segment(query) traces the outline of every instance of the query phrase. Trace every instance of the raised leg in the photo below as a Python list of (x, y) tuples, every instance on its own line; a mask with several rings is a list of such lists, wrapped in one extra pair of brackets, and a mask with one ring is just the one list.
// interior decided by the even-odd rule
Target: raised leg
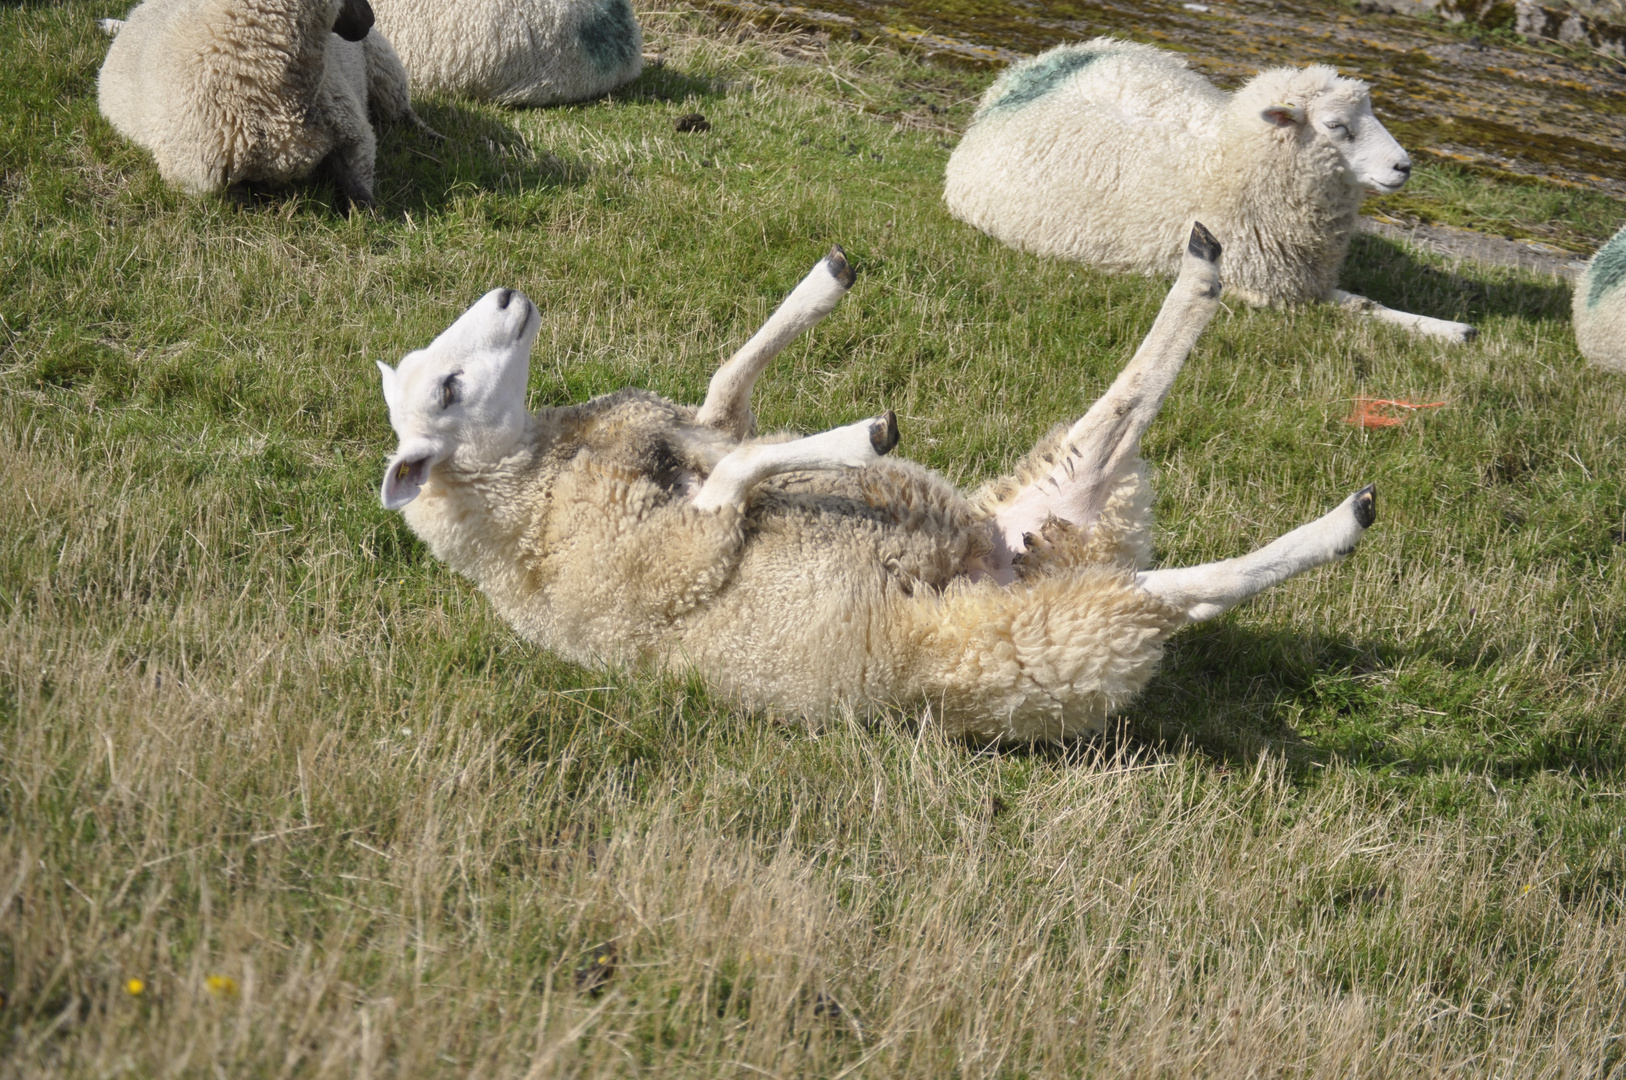
[(1389, 308), (1368, 298), (1334, 288), (1324, 298), (1329, 302), (1387, 323), (1404, 327), (1418, 334), (1455, 343), (1464, 343), (1476, 338), (1478, 329), (1468, 324), (1408, 313)]
[(720, 460), (695, 495), (694, 506), (702, 510), (715, 510), (724, 506), (742, 504), (751, 488), (773, 475), (786, 472), (865, 466), (887, 454), (896, 446), (899, 436), (895, 414), (890, 410), (881, 416), (788, 442), (747, 445), (730, 452)]
[(1301, 572), (1335, 561), (1350, 553), (1366, 529), (1376, 520), (1375, 489), (1371, 484), (1351, 496), (1328, 514), (1287, 534), (1247, 556), (1197, 566), (1140, 572), (1135, 579), (1140, 588), (1184, 610), (1192, 623), (1205, 620)]
[(757, 333), (717, 371), (710, 383), (706, 398), (696, 415), (696, 423), (724, 430), (736, 438), (748, 437), (756, 421), (750, 409), (750, 397), (754, 384), (766, 365), (794, 339), (817, 324), (830, 313), (854, 283), (855, 274), (840, 247), (835, 245), (781, 304)]
[(1009, 577), (1012, 558), (1023, 549), (1025, 533), (1037, 533), (1052, 515), (1083, 530), (1092, 526), (1125, 464), (1137, 455), (1141, 437), (1154, 419), (1190, 351), (1217, 308), (1221, 285), (1217, 266), (1221, 246), (1199, 222), (1192, 229), (1180, 274), (1151, 330), (1128, 365), (1102, 397), (1069, 430), (1054, 452), (1052, 465), (994, 510), (998, 539), (991, 560), (996, 578)]

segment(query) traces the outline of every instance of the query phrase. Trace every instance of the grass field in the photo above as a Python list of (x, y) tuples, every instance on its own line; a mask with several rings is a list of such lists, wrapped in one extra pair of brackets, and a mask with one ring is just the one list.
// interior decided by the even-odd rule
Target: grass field
[[(1396, 307), (1479, 324), (1478, 343), (1446, 348), (1328, 310), (1220, 313), (1152, 431), (1162, 563), (1238, 555), (1376, 481), (1381, 515), (1356, 555), (1178, 637), (1162, 670), (1113, 737), (1070, 747), (976, 750), (911, 717), (810, 723), (736, 712), (697, 684), (575, 668), (517, 640), (469, 585), (438, 566), (375, 494), (391, 436), (373, 362), (422, 345), (490, 286), (522, 287), (544, 311), (530, 388), (538, 406), (637, 385), (696, 402), (711, 371), (833, 241), (853, 255), (860, 281), (838, 313), (778, 360), (756, 397), (764, 426), (810, 430), (896, 408), (907, 453), (968, 484), (995, 473), (1104, 387), (1152, 321), (1164, 283), (1101, 274), (1008, 251), (949, 220), (937, 196), (948, 148), (986, 74), (944, 69), (868, 46), (731, 26), (666, 5), (643, 16), (665, 64), (607, 102), (524, 113), (431, 99), (419, 106), (448, 144), (384, 135), (377, 213), (336, 218), (321, 188), (246, 206), (175, 196), (96, 113), (97, 18), (120, 3), (0, 7), (0, 164), (0, 1076), (584, 1076), (1615, 1076), (1626, 1074), (1625, 381), (1587, 368), (1574, 349), (1563, 285), (1360, 241), (1344, 283)], [(1362, 430), (1342, 422), (1357, 395), (1446, 403), (1391, 430)], [(1485, 205), (1534, 226), (1560, 196), (1491, 187)], [(713, 130), (678, 135), (673, 118), (698, 109)], [(1471, 182), (1420, 170), (1425, 193)]]

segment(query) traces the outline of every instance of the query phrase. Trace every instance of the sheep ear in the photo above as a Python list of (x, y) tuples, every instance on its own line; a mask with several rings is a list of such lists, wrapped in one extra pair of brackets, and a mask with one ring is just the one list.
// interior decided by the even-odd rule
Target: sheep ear
[(1262, 119), (1275, 126), (1284, 128), (1302, 124), (1305, 118), (1304, 108), (1287, 104), (1273, 104), (1264, 109), (1260, 114)]
[(382, 378), (382, 390), (387, 406), (391, 411), (395, 410), (398, 397), (398, 378), (395, 370), (381, 360), (376, 362)]
[(375, 15), (367, 0), (344, 0), (333, 26), (333, 31), (346, 41), (358, 42), (365, 38), (375, 22)]
[(419, 456), (399, 452), (388, 462), (381, 487), (381, 500), (386, 509), (399, 509), (416, 499), (428, 477), (431, 461), (429, 455)]

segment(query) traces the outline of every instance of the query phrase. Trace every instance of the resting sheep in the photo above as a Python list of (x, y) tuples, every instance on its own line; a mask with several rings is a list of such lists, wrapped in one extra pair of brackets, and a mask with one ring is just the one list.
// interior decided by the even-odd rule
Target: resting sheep
[(510, 105), (546, 105), (595, 98), (637, 77), (642, 70), (642, 32), (628, 0), (460, 0), (455, 5), (441, 0), (375, 0), (378, 27), (399, 51), (416, 90), (445, 92)]
[(1591, 363), (1616, 371), (1626, 372), (1626, 287), (1626, 227), (1614, 235), (1592, 258), (1576, 283), (1573, 301), (1573, 326), (1579, 350)]
[(332, 174), (343, 205), (371, 206), (373, 199), (375, 140), (368, 107), (385, 119), (404, 119), (433, 135), (411, 109), (406, 72), (388, 42), (374, 30), (368, 0), (145, 0), (122, 21), (106, 20), (102, 26), (115, 36), (98, 78), (100, 109), (119, 131), (152, 153), (165, 180), (190, 194), (217, 193), (249, 183), (281, 184), (305, 178), (322, 165)]
[(1167, 637), (1292, 576), (1348, 554), (1376, 516), (1373, 488), (1362, 489), (1324, 516), (1241, 558), (1181, 569), (1142, 570), (1150, 555), (1150, 494), (1139, 442), (1219, 300), (1218, 243), (1197, 225), (1177, 281), (1142, 346), (1104, 396), (1076, 424), (1054, 428), (1010, 474), (967, 497), (936, 472), (885, 456), (899, 438), (892, 413), (800, 439), (753, 439), (749, 397), (757, 376), (778, 351), (834, 308), (854, 279), (839, 247), (813, 269), (756, 336), (718, 371), (699, 410), (631, 388), (572, 406), (525, 411), (529, 356), (543, 319), (529, 300), (509, 288), (489, 292), (428, 346), (392, 368), (380, 362), (384, 394), (400, 446), (387, 465), (381, 496), (450, 567), (474, 580), (521, 635), (575, 662), (696, 671), (742, 704), (808, 713), (927, 703), (948, 730), (981, 738), (1055, 739), (1098, 729), (1149, 680)]
[(1195, 218), (1206, 222), (1226, 246), (1226, 289), (1252, 305), (1287, 305), (1324, 299), (1440, 339), (1464, 341), (1476, 333), (1465, 324), (1397, 312), (1335, 287), (1367, 188), (1389, 194), (1407, 182), (1412, 166), (1407, 154), (1373, 115), (1367, 87), (1324, 66), (1267, 69), (1231, 95), (1218, 89), (1172, 53), (1141, 44), (1100, 37), (1084, 44), (1063, 45), (1011, 67), (989, 88), (947, 167), (945, 198), (951, 214), (1013, 247), (1081, 261), (1111, 271), (1171, 274), (1178, 268), (1185, 231)]

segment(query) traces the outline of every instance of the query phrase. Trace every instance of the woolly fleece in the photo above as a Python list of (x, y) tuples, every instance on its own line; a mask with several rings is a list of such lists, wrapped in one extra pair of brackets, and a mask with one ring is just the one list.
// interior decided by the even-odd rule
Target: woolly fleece
[(1573, 301), (1573, 325), (1578, 346), (1583, 356), (1598, 366), (1626, 373), (1626, 228), (1621, 228), (1593, 257), (1576, 283)]
[(1202, 220), (1225, 247), (1225, 289), (1254, 305), (1281, 305), (1323, 299), (1335, 287), (1365, 193), (1330, 140), (1307, 123), (1277, 127), (1260, 117), (1270, 105), (1306, 106), (1317, 97), (1336, 95), (1356, 102), (1367, 97), (1365, 84), (1339, 77), (1329, 66), (1264, 71), (1232, 95), (1217, 89), (1176, 55), (1147, 45), (1100, 38), (1078, 45), (1065, 45), (1011, 67), (990, 87), (947, 168), (945, 198), (952, 215), (1017, 248), (1078, 260), (1109, 270), (1174, 274), (1191, 221)]
[[(1053, 544), (1024, 561), (1017, 587), (967, 580), (963, 570), (992, 546), (990, 508), (957, 492), (946, 479), (916, 464), (889, 458), (860, 470), (787, 474), (759, 486), (743, 510), (699, 511), (673, 490), (672, 477), (681, 469), (704, 470), (703, 460), (685, 460), (676, 431), (693, 423), (694, 410), (631, 388), (580, 405), (535, 412), (518, 448), (498, 464), (465, 471), (450, 463), (437, 465), (404, 517), (437, 557), (475, 581), (522, 636), (578, 663), (701, 672), (721, 691), (750, 707), (773, 707), (808, 716), (881, 704), (931, 704), (950, 730), (985, 737), (1052, 738), (1098, 729), (1151, 678), (1168, 634), (1186, 622), (1184, 612), (1135, 587), (1133, 556), (1143, 553), (1150, 525), (1141, 461), (1124, 472), (1101, 520), (1087, 537), (1053, 528)], [(1045, 465), (1037, 459), (1022, 468), (1036, 474)]]
[(369, 104), (384, 119), (407, 119), (421, 126), (410, 106), (406, 73), (389, 43), (374, 29), (354, 43), (332, 31), (345, 5), (341, 0), (147, 0), (132, 10), (114, 39), (98, 79), (99, 108), (120, 132), (152, 153), (164, 180), (189, 193), (216, 193), (243, 182), (285, 183), (303, 179), (328, 160), (343, 197), (365, 206), (372, 202), (376, 137), (369, 119)]
[(377, 25), (400, 53), (416, 90), (444, 92), (511, 105), (546, 105), (595, 98), (637, 77), (642, 70), (642, 32), (628, 0), (461, 0), (457, 4), (437, 0), (374, 0)]

